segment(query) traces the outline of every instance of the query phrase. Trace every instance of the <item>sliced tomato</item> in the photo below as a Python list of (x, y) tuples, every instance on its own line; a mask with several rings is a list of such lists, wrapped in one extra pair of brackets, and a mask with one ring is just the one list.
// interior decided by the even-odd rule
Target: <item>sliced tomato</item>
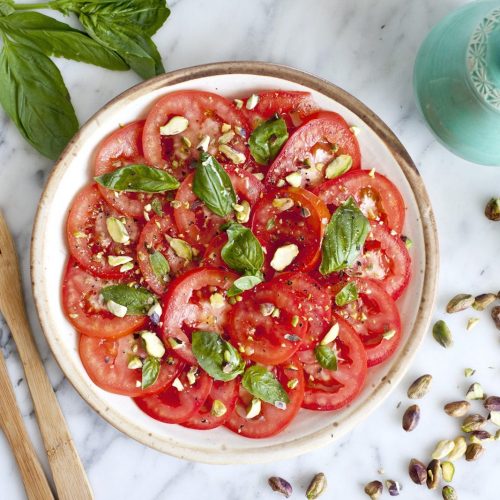
[(401, 233), (403, 229), (405, 217), (405, 206), (403, 198), (395, 185), (383, 175), (365, 170), (357, 170), (348, 172), (339, 178), (328, 181), (319, 186), (314, 192), (331, 208), (337, 207), (352, 196), (356, 201), (364, 215), (370, 220), (381, 221), (396, 232)]
[(112, 315), (107, 309), (100, 295), (100, 290), (106, 286), (115, 284), (119, 282), (101, 279), (90, 274), (79, 266), (74, 259), (70, 258), (64, 275), (62, 289), (62, 301), (65, 313), (67, 318), (79, 332), (92, 337), (103, 338), (114, 338), (124, 336), (131, 333), (147, 323), (147, 316), (128, 315), (122, 318)]
[[(308, 324), (304, 313), (300, 307), (300, 298), (278, 281), (271, 281), (257, 286), (241, 295), (241, 301), (236, 303), (230, 313), (228, 323), (228, 332), (232, 342), (245, 352), (245, 356), (254, 361), (259, 363), (276, 365), (282, 363), (291, 357), (298, 349), (307, 331)], [(276, 311), (275, 315), (262, 313), (264, 309), (272, 310), (273, 306)]]
[(299, 353), (299, 358), (303, 365), (305, 380), (305, 392), (302, 407), (309, 409), (322, 411), (337, 410), (346, 406), (354, 400), (363, 388), (367, 372), (367, 357), (363, 344), (354, 330), (348, 323), (334, 314), (331, 322), (339, 324), (339, 333), (337, 337), (328, 347), (336, 350), (338, 363), (335, 371), (324, 368), (318, 363), (313, 349)]
[(347, 274), (358, 277), (375, 279), (395, 300), (402, 294), (410, 279), (411, 259), (407, 248), (397, 233), (390, 231), (382, 224), (371, 222), (371, 229), (364, 246), (362, 253)]
[(259, 98), (256, 107), (250, 111), (244, 109), (254, 129), (261, 121), (269, 119), (276, 114), (280, 115), (286, 122), (289, 132), (299, 126), (304, 120), (308, 116), (318, 111), (318, 108), (309, 92), (276, 90), (262, 91), (257, 94)]
[[(179, 231), (192, 245), (206, 247), (220, 232), (220, 226), (229, 220), (230, 216), (226, 218), (220, 217), (209, 210), (197, 197), (192, 190), (194, 174), (190, 174), (183, 182), (179, 188), (176, 195), (176, 201), (181, 205), (174, 209), (174, 216)], [(263, 187), (262, 183), (254, 177), (255, 176), (241, 168), (228, 168), (227, 172), (230, 178), (235, 191), (240, 201), (245, 200), (252, 206), (256, 203)]]
[[(314, 195), (310, 192), (300, 188), (288, 187), (268, 193), (257, 203), (253, 211), (251, 225), (255, 235), (266, 250), (265, 269), (266, 277), (273, 276), (274, 270), (270, 265), (277, 249), (288, 244), (297, 245), (299, 253), (290, 265), (286, 267), (286, 271), (306, 271), (312, 269), (320, 257), (321, 249), (321, 242), (330, 214), (326, 206)], [(290, 209), (280, 205), (287, 199), (294, 202)]]
[(147, 355), (143, 348), (140, 340), (131, 334), (117, 339), (101, 339), (80, 335), (79, 352), (83, 365), (92, 381), (103, 390), (117, 394), (133, 397), (157, 393), (161, 391), (175, 379), (184, 364), (176, 357), (168, 353), (162, 358), (157, 382), (145, 389), (141, 389), (142, 373), (141, 368), (129, 369), (128, 365), (131, 356), (137, 356), (144, 360)]
[[(257, 416), (251, 419), (246, 418), (246, 409), (249, 405), (253, 397), (240, 385), (239, 397), (235, 409), (226, 424), (229, 429), (242, 436), (255, 439), (270, 437), (280, 432), (286, 428), (297, 414), (303, 401), (304, 393), (304, 377), (300, 361), (293, 357), (291, 361), (285, 364), (273, 367), (272, 370), (279, 381), (288, 394), (290, 400), (285, 409), (280, 409), (273, 405), (262, 401), (261, 413)], [(293, 389), (287, 385), (293, 380), (292, 384)]]
[(290, 137), (270, 167), (264, 181), (266, 185), (274, 187), (280, 180), (284, 180), (287, 175), (300, 169), (302, 176), (302, 187), (311, 187), (322, 183), (325, 179), (324, 175), (326, 166), (338, 155), (349, 155), (352, 159), (352, 169), (360, 169), (361, 157), (358, 141), (343, 118), (339, 114), (332, 112), (321, 112), (313, 117), (295, 131)]
[[(137, 260), (143, 276), (150, 288), (156, 293), (162, 295), (167, 289), (169, 285), (170, 279), (181, 274), (194, 266), (193, 262), (177, 255), (172, 249), (167, 238), (178, 238), (178, 234), (171, 213), (167, 212), (161, 217), (156, 216), (145, 225), (141, 233), (137, 247)], [(156, 252), (160, 252), (166, 259), (170, 267), (170, 271), (167, 277), (159, 276), (156, 275), (151, 264), (150, 256)]]
[[(156, 102), (148, 114), (144, 128), (143, 139), (144, 154), (149, 163), (168, 170), (179, 179), (183, 179), (190, 171), (192, 161), (198, 159), (199, 155), (197, 148), (203, 136), (208, 136), (210, 140), (209, 153), (214, 155), (222, 163), (231, 163), (218, 149), (219, 139), (223, 133), (221, 128), (225, 124), (230, 125), (235, 133), (227, 145), (235, 150), (249, 156), (245, 139), (250, 127), (245, 117), (236, 107), (234, 103), (223, 97), (209, 92), (185, 90), (168, 94)], [(159, 129), (168, 123), (175, 116), (182, 116), (188, 120), (188, 126), (186, 130), (176, 135), (162, 136)]]
[(178, 379), (182, 385), (182, 390), (173, 385), (168, 386), (165, 390), (155, 394), (133, 399), (139, 408), (151, 417), (162, 422), (169, 423), (181, 423), (187, 420), (195, 414), (202, 406), (210, 393), (212, 386), (212, 378), (207, 374), (203, 370), (199, 369), (194, 384), (191, 384), (187, 376), (190, 366), (184, 366), (178, 377)]
[[(107, 278), (122, 278), (133, 275), (133, 271), (121, 272), (121, 266), (111, 266), (108, 261), (108, 256), (118, 256), (129, 257), (135, 262), (135, 248), (142, 226), (134, 219), (121, 215), (104, 201), (96, 185), (89, 185), (80, 191), (73, 202), (67, 220), (67, 235), (69, 247), (71, 254), (82, 268), (97, 276)], [(110, 217), (115, 217), (122, 221), (128, 233), (130, 240), (127, 244), (115, 243), (108, 232), (106, 220)]]
[(226, 233), (222, 233), (213, 239), (208, 245), (206, 249), (201, 262), (200, 265), (204, 266), (215, 267), (227, 270), (230, 270), (226, 264), (222, 258), (221, 253), (223, 246), (228, 242), (228, 238)]
[(191, 364), (195, 364), (196, 360), (192, 352), (190, 340), (192, 332), (196, 330), (201, 330), (224, 333), (226, 322), (226, 318), (231, 306), (226, 300), (222, 306), (210, 304), (210, 296), (214, 293), (220, 293), (224, 294), (238, 276), (234, 273), (214, 268), (203, 267), (189, 271), (171, 282), (168, 291), (163, 300), (162, 329), (163, 338), (166, 343), (170, 336), (183, 343), (176, 350), (177, 355)]
[[(368, 279), (352, 279), (358, 291), (359, 299), (342, 307), (336, 307), (335, 312), (351, 324), (359, 336), (366, 350), (368, 366), (373, 366), (381, 363), (388, 359), (395, 351), (399, 344), (401, 337), (401, 324), (398, 309), (392, 297), (376, 281)], [(332, 296), (345, 285), (345, 282), (332, 287)]]
[[(214, 380), (211, 391), (201, 408), (182, 424), (185, 427), (202, 430), (209, 430), (221, 426), (228, 420), (235, 408), (239, 392), (239, 379), (226, 382)], [(226, 411), (222, 416), (214, 416), (211, 411), (215, 400), (225, 405)]]
[(283, 284), (285, 288), (291, 289), (300, 299), (299, 309), (305, 316), (308, 322), (308, 329), (299, 349), (304, 350), (309, 349), (319, 341), (324, 336), (331, 326), (331, 301), (330, 296), (326, 289), (321, 285), (310, 275), (303, 273), (289, 273), (291, 272), (278, 275), (275, 280)]

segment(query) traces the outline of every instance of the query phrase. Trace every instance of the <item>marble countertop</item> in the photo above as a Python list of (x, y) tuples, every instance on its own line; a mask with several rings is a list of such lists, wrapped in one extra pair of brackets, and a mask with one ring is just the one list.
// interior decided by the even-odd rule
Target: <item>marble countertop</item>
[[(290, 65), (328, 79), (361, 99), (395, 131), (415, 161), (425, 181), (436, 214), (441, 248), (441, 270), (435, 319), (442, 317), (446, 301), (457, 292), (479, 293), (498, 290), (500, 223), (491, 223), (481, 214), (488, 197), (499, 195), (500, 170), (472, 165), (453, 156), (433, 139), (416, 110), (411, 84), (413, 60), (420, 43), (433, 24), (464, 1), (359, 0), (353, 3), (342, 0), (256, 0), (237, 3), (229, 0), (172, 0), (172, 17), (155, 38), (168, 70), (209, 62), (228, 60), (262, 60)], [(161, 454), (125, 437), (93, 412), (62, 375), (38, 326), (29, 284), (29, 245), (36, 204), (53, 163), (36, 154), (20, 137), (16, 129), (0, 111), (0, 204), (14, 233), (22, 261), (24, 285), (32, 325), (46, 367), (98, 499), (234, 499), (279, 498), (266, 484), (268, 476), (280, 475), (294, 484), (294, 498), (304, 498), (305, 487), (314, 473), (324, 471), (330, 484), (325, 498), (363, 499), (363, 484), (374, 479), (395, 479), (403, 483), (402, 499), (441, 498), (439, 491), (431, 492), (410, 482), (406, 470), (410, 457), (427, 458), (439, 439), (456, 437), (458, 426), (442, 410), (443, 403), (461, 398), (471, 381), (480, 381), (488, 393), (500, 392), (500, 336), (486, 312), (475, 329), (466, 333), (467, 314), (455, 315), (447, 320), (456, 337), (453, 349), (446, 352), (428, 335), (402, 383), (368, 419), (343, 438), (321, 450), (296, 458), (266, 465), (214, 466), (184, 462)], [(133, 72), (118, 73), (63, 60), (58, 62), (82, 122), (113, 97), (139, 81)], [(461, 500), (477, 498), (491, 500), (500, 498), (497, 472), (500, 466), (500, 443), (488, 443), (486, 453), (476, 462), (457, 461), (455, 485)], [(0, 341), (23, 415), (40, 455), (43, 449), (16, 349), (5, 323), (0, 319)], [(431, 394), (421, 401), (422, 417), (419, 427), (410, 434), (401, 430), (401, 416), (408, 403), (405, 393), (410, 382), (425, 372), (435, 376)], [(17, 467), (4, 436), (0, 434), (1, 498), (12, 500), (25, 498)], [(474, 378), (465, 379), (463, 373), (465, 366), (477, 369)]]

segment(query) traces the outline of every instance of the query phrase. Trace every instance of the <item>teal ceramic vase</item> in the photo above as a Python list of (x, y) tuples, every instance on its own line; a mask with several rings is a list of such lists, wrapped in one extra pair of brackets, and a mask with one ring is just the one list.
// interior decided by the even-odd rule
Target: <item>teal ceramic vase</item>
[(452, 13), (433, 28), (419, 50), (414, 67), (414, 86), (418, 105), (420, 110), (433, 132), (442, 143), (454, 153), (465, 159), (478, 164), (500, 166), (500, 1), (476, 0)]

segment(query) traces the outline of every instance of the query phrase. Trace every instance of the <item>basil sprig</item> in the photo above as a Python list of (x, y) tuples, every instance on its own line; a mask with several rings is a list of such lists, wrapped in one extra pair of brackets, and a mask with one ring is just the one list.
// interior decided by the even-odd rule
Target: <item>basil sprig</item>
[(289, 403), (289, 396), (280, 383), (273, 374), (264, 367), (259, 365), (254, 365), (246, 369), (242, 379), (242, 386), (251, 394), (255, 397), (261, 400), (274, 405), (277, 403)]
[(141, 388), (145, 389), (149, 387), (154, 384), (157, 380), (160, 372), (160, 360), (153, 356), (148, 356), (144, 361), (142, 367), (142, 381)]
[(163, 283), (167, 282), (169, 278), (170, 266), (167, 260), (161, 252), (157, 251), (149, 255), (149, 259), (151, 267), (155, 276)]
[(249, 140), (249, 146), (252, 157), (260, 164), (266, 165), (276, 157), (282, 146), (287, 140), (289, 136), (285, 121), (277, 115), (260, 124), (251, 134)]
[(331, 218), (327, 226), (322, 244), (322, 259), (320, 267), (321, 274), (326, 275), (350, 267), (358, 256), (363, 246), (370, 229), (370, 223), (360, 210), (351, 196), (347, 201), (340, 205)]
[(102, 288), (100, 292), (105, 302), (111, 301), (127, 308), (127, 315), (141, 315), (146, 314), (156, 300), (155, 295), (154, 295), (146, 289), (141, 287), (131, 287), (126, 284), (119, 284), (117, 285), (112, 285)]
[(202, 152), (196, 167), (193, 183), (193, 191), (196, 196), (205, 203), (208, 209), (217, 215), (224, 217), (230, 214), (233, 210), (233, 206), (236, 202), (236, 195), (229, 176), (227, 173), (213, 156), (206, 153)]
[(258, 276), (243, 276), (235, 280), (232, 285), (227, 291), (226, 293), (228, 297), (232, 297), (238, 295), (243, 292), (251, 289), (263, 281), (262, 274), (261, 276), (260, 272)]
[(131, 192), (158, 193), (177, 189), (180, 186), (179, 181), (166, 171), (139, 164), (135, 164), (121, 167), (111, 172), (94, 178), (94, 180), (103, 186), (114, 191)]
[(244, 371), (245, 364), (237, 350), (228, 342), (222, 339), (217, 333), (205, 331), (195, 331), (192, 336), (192, 349), (193, 353), (201, 367), (212, 377), (217, 380), (228, 381), (234, 379)]
[(358, 291), (355, 283), (349, 282), (337, 293), (335, 297), (335, 301), (336, 305), (341, 307), (350, 303), (358, 299)]
[(316, 359), (320, 365), (324, 368), (335, 371), (338, 369), (338, 364), (337, 355), (336, 351), (327, 345), (319, 345), (315, 347), (314, 351)]

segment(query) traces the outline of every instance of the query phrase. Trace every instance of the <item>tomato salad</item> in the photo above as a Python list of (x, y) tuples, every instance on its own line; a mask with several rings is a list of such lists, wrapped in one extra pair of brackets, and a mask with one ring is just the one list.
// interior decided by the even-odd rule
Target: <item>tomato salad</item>
[(94, 157), (92, 181), (75, 196), (67, 221), (69, 257), (61, 289), (65, 315), (80, 335), (79, 354), (91, 381), (104, 390), (133, 398), (139, 409), (158, 421), (203, 430), (223, 426), (247, 438), (266, 438), (283, 430), (303, 408), (307, 411), (335, 411), (351, 403), (362, 391), (369, 368), (387, 360), (396, 350), (401, 338), (401, 323), (396, 302), (410, 280), (409, 240), (402, 235), (406, 207), (399, 191), (387, 177), (363, 165), (355, 132), (338, 113), (318, 109), (309, 93), (271, 90), (232, 100), (216, 94), (194, 90), (168, 93), (154, 104), (145, 119), (121, 126), (101, 142)]

